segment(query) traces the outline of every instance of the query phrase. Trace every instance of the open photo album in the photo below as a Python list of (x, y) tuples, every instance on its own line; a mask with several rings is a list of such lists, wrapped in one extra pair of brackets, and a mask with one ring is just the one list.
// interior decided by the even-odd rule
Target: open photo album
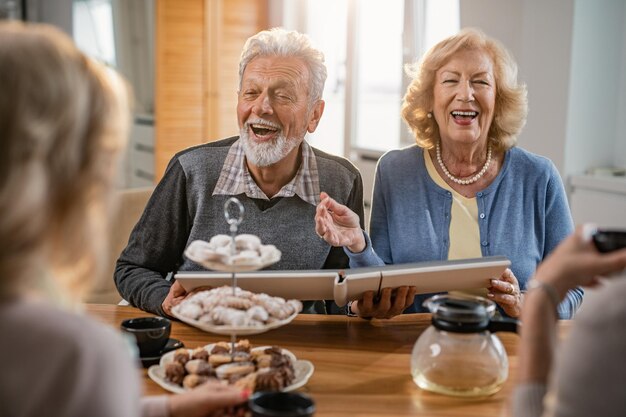
[[(377, 293), (383, 288), (413, 285), (419, 294), (489, 287), (489, 279), (500, 276), (511, 263), (506, 257), (497, 256), (449, 261), (438, 261), (337, 270), (302, 270), (241, 272), (236, 274), (236, 285), (245, 290), (277, 296), (287, 299), (312, 300), (334, 300), (338, 306), (344, 306), (348, 301), (360, 299), (364, 292), (371, 290)], [(215, 287), (233, 284), (231, 273), (205, 271), (177, 272), (173, 277), (188, 291), (202, 286)]]

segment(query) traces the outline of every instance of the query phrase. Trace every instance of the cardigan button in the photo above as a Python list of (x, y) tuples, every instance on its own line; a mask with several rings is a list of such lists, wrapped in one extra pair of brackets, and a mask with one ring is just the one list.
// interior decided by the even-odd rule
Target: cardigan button
[(484, 241), (480, 243), (482, 244), (480, 245), (484, 246), (488, 246), (488, 242), (486, 241)]
[(479, 217), (482, 219), (484, 219), (486, 217), (485, 213), (480, 213)]

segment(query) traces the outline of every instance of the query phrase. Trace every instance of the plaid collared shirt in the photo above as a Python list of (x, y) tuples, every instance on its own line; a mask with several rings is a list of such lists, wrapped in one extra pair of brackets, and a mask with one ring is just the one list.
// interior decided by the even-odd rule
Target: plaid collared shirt
[[(245, 154), (241, 143), (238, 139), (230, 148), (225, 160), (215, 188), (212, 195), (237, 195), (243, 193), (250, 198), (269, 200), (265, 193), (260, 189), (251, 176), (245, 162)], [(279, 191), (274, 197), (290, 197), (297, 195), (303, 200), (315, 206), (320, 202), (319, 196), (320, 192), (318, 169), (315, 156), (311, 147), (307, 142), (303, 141), (301, 146), (302, 162), (294, 178)]]

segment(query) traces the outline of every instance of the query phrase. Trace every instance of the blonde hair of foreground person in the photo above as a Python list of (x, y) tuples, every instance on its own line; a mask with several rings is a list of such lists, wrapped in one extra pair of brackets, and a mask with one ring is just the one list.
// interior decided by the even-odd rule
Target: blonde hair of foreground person
[[(106, 259), (107, 230), (118, 155), (125, 144), (129, 120), (129, 91), (120, 76), (85, 57), (63, 33), (49, 26), (0, 23), (0, 143), (0, 240), (0, 302), (35, 293), (50, 300), (50, 286), (58, 294), (68, 296), (69, 301), (78, 301)], [(108, 329), (94, 321), (76, 319), (65, 325), (59, 325), (60, 336), (73, 339), (60, 341), (56, 337), (54, 345), (65, 349), (48, 369), (37, 369), (55, 379), (41, 378), (37, 387), (27, 394), (29, 403), (21, 405), (22, 398), (14, 399), (15, 410), (38, 410), (40, 406), (52, 407), (52, 415), (129, 415), (132, 407), (140, 403), (143, 416), (208, 416), (215, 410), (243, 402), (250, 394), (231, 386), (207, 383), (182, 394), (137, 398), (139, 387), (131, 377), (136, 373), (123, 340), (111, 340)], [(5, 303), (10, 317), (33, 319), (27, 313), (56, 311), (54, 317), (69, 317), (59, 309), (32, 307), (43, 303)], [(4, 383), (20, 391), (25, 378), (0, 378), (0, 389)], [(24, 337), (18, 337), (19, 346), (38, 346), (29, 327)], [(97, 382), (101, 386), (85, 397), (86, 387)], [(60, 368), (69, 355), (75, 360), (68, 368)], [(46, 402), (51, 398), (63, 402), (56, 407)], [(89, 332), (87, 342), (82, 338), (84, 329)], [(93, 355), (102, 362), (96, 364)]]
[(119, 76), (87, 58), (77, 49), (69, 38), (52, 27), (7, 23), (0, 25), (0, 84), (3, 90), (0, 96), (0, 129), (1, 135), (0, 170), (0, 240), (4, 244), (0, 256), (0, 295), (7, 296), (36, 288), (50, 286), (57, 287), (59, 293), (78, 299), (88, 288), (90, 280), (102, 267), (107, 239), (106, 229), (118, 154), (124, 146), (129, 120), (128, 89)]
[(431, 48), (417, 63), (406, 66), (406, 72), (412, 79), (404, 98), (401, 113), (403, 118), (414, 135), (418, 146), (428, 149), (433, 148), (439, 139), (439, 130), (434, 118), (429, 118), (428, 113), (432, 110), (434, 99), (433, 93), (436, 73), (443, 66), (457, 53), (464, 50), (477, 50), (484, 51), (492, 58), (496, 88), (496, 99), (494, 117), (488, 133), (489, 140), (496, 151), (505, 151), (516, 145), (517, 136), (525, 124), (527, 113), (527, 91), (525, 86), (517, 81), (517, 65), (508, 51), (501, 43), (476, 29), (466, 28), (456, 34), (441, 41)]

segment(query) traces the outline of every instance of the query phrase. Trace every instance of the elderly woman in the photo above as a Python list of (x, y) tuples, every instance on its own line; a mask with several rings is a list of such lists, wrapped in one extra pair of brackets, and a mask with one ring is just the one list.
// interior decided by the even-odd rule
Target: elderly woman
[[(483, 294), (498, 303), (504, 313), (515, 318), (520, 315), (522, 294), (537, 265), (574, 229), (561, 178), (551, 161), (516, 147), (516, 137), (525, 123), (527, 111), (526, 88), (517, 82), (517, 66), (503, 46), (476, 29), (465, 29), (435, 45), (412, 70), (413, 79), (404, 98), (402, 116), (416, 137), (416, 145), (386, 153), (379, 161), (375, 179), (370, 228), (371, 238), (359, 228), (357, 216), (323, 193), (316, 215), (316, 232), (332, 245), (344, 246), (352, 267), (502, 255), (512, 260), (511, 269), (493, 280)], [(352, 311), (362, 316), (387, 317), (403, 312), (420, 312), (426, 295), (415, 296), (414, 287), (398, 288), (392, 300), (389, 288), (382, 295), (380, 303), (374, 305), (372, 293), (350, 306)], [(569, 292), (559, 307), (560, 318), (571, 317), (581, 302), (583, 290), (575, 289)]]
[(129, 115), (127, 92), (124, 84), (117, 75), (85, 57), (64, 33), (47, 26), (26, 26), (16, 23), (0, 23), (0, 144), (0, 243), (0, 334), (3, 338), (0, 348), (0, 407), (2, 415), (15, 416), (111, 417), (116, 416), (210, 416), (214, 410), (242, 402), (248, 394), (232, 387), (212, 383), (179, 395), (141, 398), (141, 387), (130, 344), (116, 332), (93, 320), (78, 314), (80, 295), (84, 293), (92, 277), (100, 272), (106, 245), (108, 211), (119, 151), (124, 147)]

